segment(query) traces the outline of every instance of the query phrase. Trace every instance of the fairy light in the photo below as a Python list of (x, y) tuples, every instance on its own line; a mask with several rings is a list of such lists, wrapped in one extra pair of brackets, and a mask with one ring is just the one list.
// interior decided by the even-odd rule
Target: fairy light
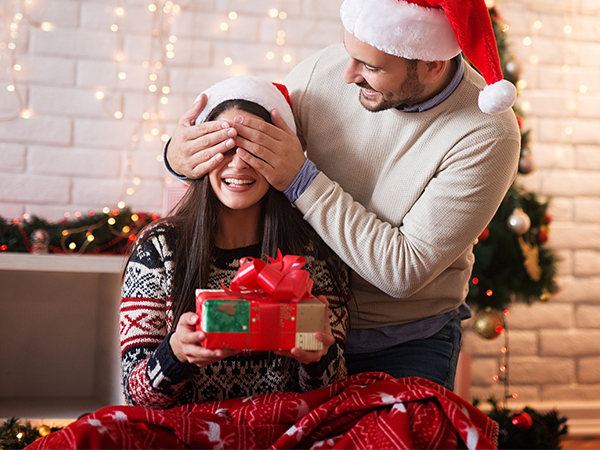
[(151, 12), (156, 12), (157, 10), (157, 6), (155, 4), (152, 4), (148, 5), (148, 10)]
[(135, 189), (130, 187), (126, 191), (127, 195), (133, 195), (135, 193)]
[(582, 84), (579, 88), (579, 92), (583, 94), (588, 92), (588, 90), (587, 86), (583, 85)]
[(572, 135), (574, 131), (573, 127), (571, 126), (567, 126), (564, 131), (566, 135)]
[(234, 20), (236, 20), (238, 16), (236, 12), (234, 11), (230, 11), (228, 15), (229, 19)]
[(118, 77), (121, 80), (125, 80), (127, 78), (127, 74), (124, 72), (119, 72)]
[(125, 203), (122, 201), (120, 201), (117, 205), (119, 209), (123, 209), (125, 207)]
[(233, 63), (233, 61), (231, 57), (225, 57), (223, 61), (224, 65), (229, 66), (231, 66)]
[(118, 16), (123, 16), (125, 12), (124, 8), (122, 7), (117, 7), (115, 10), (115, 14)]
[(20, 117), (22, 117), (24, 119), (28, 119), (32, 117), (32, 112), (29, 110), (25, 109), (20, 112)]
[(276, 57), (275, 56), (274, 52), (270, 51), (268, 53), (267, 51), (266, 57), (268, 60), (272, 60)]
[(105, 93), (102, 91), (97, 91), (95, 94), (95, 98), (99, 100), (101, 100), (105, 98)]
[(123, 117), (123, 112), (121, 111), (117, 111), (114, 113), (114, 117), (117, 119), (122, 119)]
[(571, 68), (572, 67), (568, 64), (563, 64), (561, 68), (564, 73), (566, 73), (570, 72)]
[(570, 34), (572, 31), (572, 27), (569, 25), (565, 25), (563, 28), (563, 32), (566, 34)]
[(533, 27), (537, 30), (538, 30), (542, 28), (542, 22), (540, 20), (536, 20), (535, 22), (534, 20)]
[(277, 18), (279, 14), (279, 11), (277, 9), (273, 8), (269, 10), (269, 16), (273, 18)]
[(115, 219), (112, 217), (108, 219), (108, 224), (110, 225), (114, 225), (116, 223), (116, 219)]
[(284, 20), (287, 18), (287, 13), (284, 11), (280, 11), (278, 15), (279, 19)]
[(523, 40), (523, 44), (526, 46), (530, 46), (532, 43), (532, 39), (529, 37), (525, 37)]
[(102, 210), (103, 213), (105, 214), (109, 214), (110, 212), (110, 208), (106, 207), (105, 206)]
[(10, 85), (7, 86), (7, 91), (12, 92), (14, 92), (16, 89), (15, 85), (10, 84)]
[(219, 28), (223, 31), (227, 31), (229, 29), (229, 25), (225, 22), (224, 22), (220, 24)]
[(532, 55), (533, 56), (530, 56), (529, 61), (531, 64), (535, 64), (534, 65), (539, 63), (539, 57), (536, 55)]
[(41, 29), (46, 32), (49, 32), (53, 30), (54, 26), (52, 23), (48, 22), (44, 22), (40, 24), (40, 29)]
[(125, 56), (123, 52), (118, 52), (115, 56), (115, 60), (118, 62), (122, 62), (124, 60)]
[(116, 24), (112, 24), (110, 28), (112, 30), (110, 31), (117, 32), (119, 30), (119, 26)]
[(292, 56), (289, 54), (287, 54), (283, 56), (283, 61), (287, 63), (290, 63), (292, 60)]
[(13, 70), (17, 72), (21, 71), (22, 67), (20, 64), (14, 64), (13, 66)]

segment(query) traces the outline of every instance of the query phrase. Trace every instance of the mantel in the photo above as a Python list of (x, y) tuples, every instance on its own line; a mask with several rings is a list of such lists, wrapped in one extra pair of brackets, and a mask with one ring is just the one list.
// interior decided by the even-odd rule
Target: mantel
[(104, 273), (120, 273), (123, 271), (127, 257), (122, 255), (92, 255), (40, 254), (18, 253), (0, 253), (0, 270), (40, 271), (61, 272)]

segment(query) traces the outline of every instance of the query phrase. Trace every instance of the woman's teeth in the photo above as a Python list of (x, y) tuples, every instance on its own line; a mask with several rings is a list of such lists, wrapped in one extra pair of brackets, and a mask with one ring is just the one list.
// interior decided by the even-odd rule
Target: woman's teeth
[(249, 185), (254, 183), (256, 181), (252, 180), (244, 180), (229, 178), (225, 178), (224, 181), (227, 185)]

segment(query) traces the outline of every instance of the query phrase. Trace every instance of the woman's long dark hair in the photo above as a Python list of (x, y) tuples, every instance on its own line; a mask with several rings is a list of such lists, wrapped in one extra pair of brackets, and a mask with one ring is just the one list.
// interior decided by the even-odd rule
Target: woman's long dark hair
[[(186, 312), (195, 310), (195, 289), (208, 287), (211, 261), (211, 254), (214, 250), (221, 204), (212, 189), (208, 175), (200, 179), (192, 181), (188, 190), (179, 203), (174, 214), (159, 220), (174, 226), (152, 228), (139, 239), (135, 246), (140, 245), (154, 235), (167, 232), (173, 235), (175, 246), (173, 253), (174, 270), (171, 295), (173, 307), (173, 327), (177, 324), (181, 315)], [(262, 231), (262, 243), (261, 254), (276, 257), (279, 248), (283, 254), (292, 254), (301, 255), (306, 252), (308, 243), (312, 243), (315, 258), (327, 261), (327, 267), (331, 275), (333, 287), (340, 296), (340, 304), (346, 304), (345, 291), (345, 280), (342, 269), (335, 264), (331, 257), (333, 253), (297, 210), (291, 204), (282, 193), (271, 186), (262, 200), (262, 212), (259, 227)], [(270, 115), (261, 105), (245, 100), (229, 100), (220, 104), (212, 110), (206, 121), (213, 120), (226, 110), (237, 109), (250, 113), (272, 123)]]

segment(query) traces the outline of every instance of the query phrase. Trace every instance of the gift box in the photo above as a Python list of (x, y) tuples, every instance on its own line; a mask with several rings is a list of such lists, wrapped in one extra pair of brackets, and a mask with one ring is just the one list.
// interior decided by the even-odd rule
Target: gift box
[(275, 350), (288, 351), (295, 347), (307, 350), (319, 350), (323, 348), (323, 344), (315, 339), (314, 333), (324, 331), (325, 321), (325, 305), (309, 293), (313, 283), (306, 271), (300, 269), (304, 264), (304, 258), (288, 255), (283, 258), (279, 252), (278, 258), (267, 263), (251, 258), (245, 258), (240, 261), (240, 268), (229, 288), (223, 286), (223, 290), (204, 290), (200, 289), (196, 291), (196, 308), (201, 320), (196, 329), (204, 331), (206, 338), (202, 343), (205, 348), (214, 349), (220, 348), (227, 349)]

